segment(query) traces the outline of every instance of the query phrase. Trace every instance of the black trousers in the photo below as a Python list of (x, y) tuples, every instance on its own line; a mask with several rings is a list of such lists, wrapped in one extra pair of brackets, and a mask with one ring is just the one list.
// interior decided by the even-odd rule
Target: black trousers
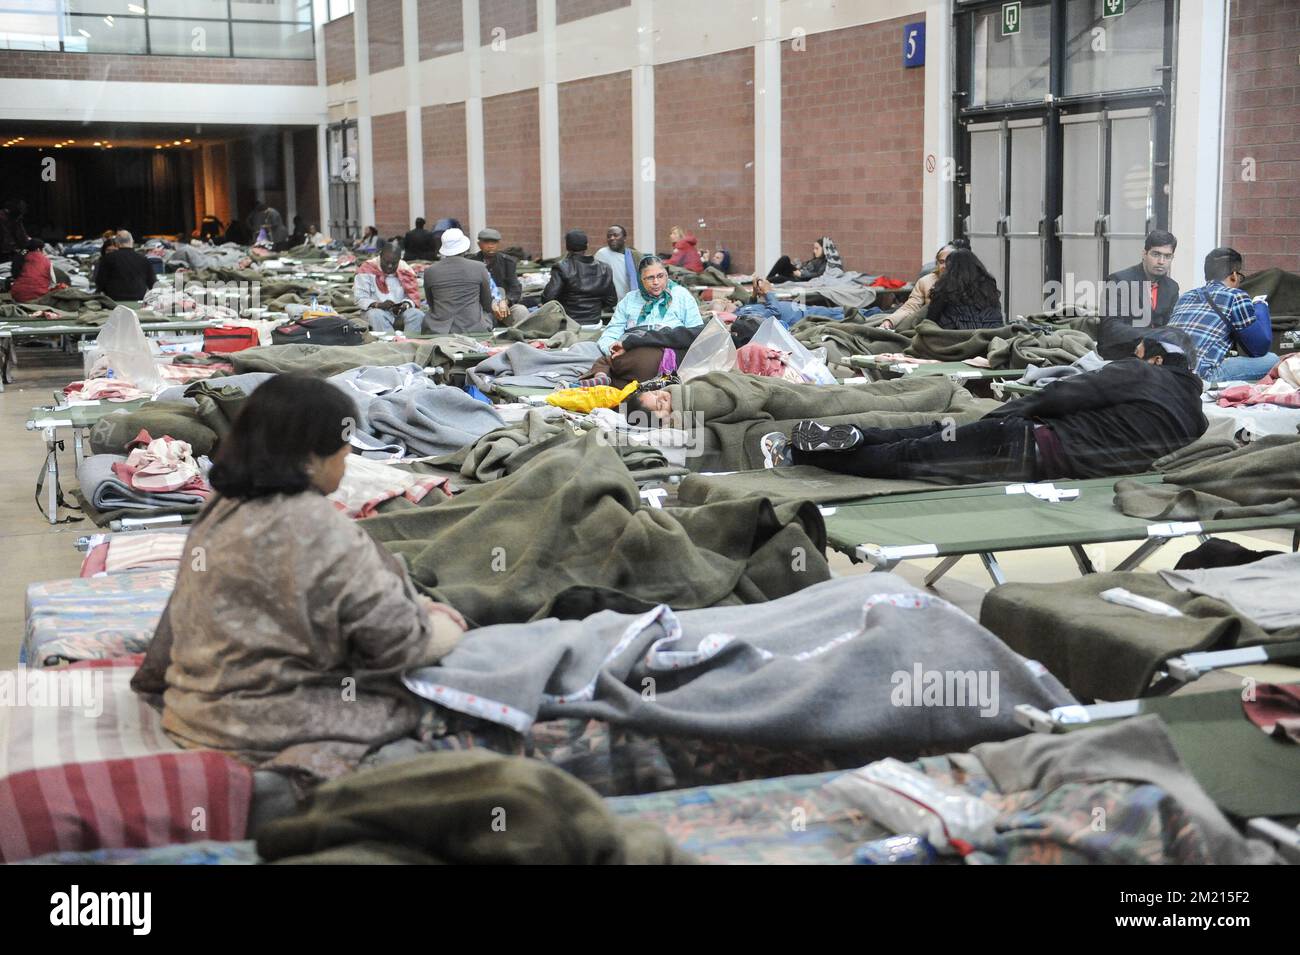
[(795, 267), (788, 255), (782, 255), (776, 262), (769, 272), (767, 277), (768, 281), (774, 284), (780, 284), (794, 280), (794, 275)]
[(933, 480), (949, 484), (962, 484), (992, 481), (1035, 481), (1038, 475), (1037, 452), (1032, 423), (1022, 418), (990, 418), (946, 430), (941, 423), (903, 429), (862, 429), (865, 440), (859, 447), (847, 452), (809, 452), (793, 449), (794, 464), (810, 464), (825, 470), (865, 477)]

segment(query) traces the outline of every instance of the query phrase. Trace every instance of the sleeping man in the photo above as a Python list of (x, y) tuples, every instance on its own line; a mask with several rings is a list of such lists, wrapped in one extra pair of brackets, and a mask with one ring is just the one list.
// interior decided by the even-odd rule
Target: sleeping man
[(1154, 460), (1190, 444), (1208, 428), (1201, 406), (1202, 381), (1188, 369), (1186, 350), (1171, 342), (1148, 338), (1138, 342), (1134, 357), (1112, 362), (1097, 370), (1055, 382), (1037, 393), (1006, 403), (973, 423), (956, 426), (935, 423), (913, 428), (881, 429), (851, 423), (804, 420), (794, 426), (787, 446), (784, 432), (767, 435), (774, 459), (863, 477), (931, 480), (949, 485), (993, 481), (1025, 481), (1129, 475), (1146, 471)]

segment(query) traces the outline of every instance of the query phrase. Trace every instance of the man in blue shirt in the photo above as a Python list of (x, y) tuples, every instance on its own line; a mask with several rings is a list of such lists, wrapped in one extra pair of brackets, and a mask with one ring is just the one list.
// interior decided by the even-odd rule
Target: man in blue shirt
[[(1254, 382), (1265, 376), (1279, 361), (1278, 356), (1269, 351), (1272, 338), (1271, 320), (1266, 300), (1262, 296), (1254, 300), (1239, 287), (1245, 276), (1243, 256), (1234, 249), (1221, 246), (1207, 254), (1204, 265), (1206, 285), (1181, 294), (1168, 324), (1187, 333), (1194, 342), (1198, 357), (1197, 374), (1207, 383), (1235, 380)], [(1242, 354), (1236, 357), (1226, 357), (1229, 348), (1235, 346)]]

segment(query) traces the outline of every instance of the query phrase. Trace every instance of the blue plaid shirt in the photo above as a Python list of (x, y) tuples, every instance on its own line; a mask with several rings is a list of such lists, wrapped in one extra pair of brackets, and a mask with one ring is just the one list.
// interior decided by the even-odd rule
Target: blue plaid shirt
[[(1234, 340), (1257, 320), (1255, 306), (1250, 296), (1243, 290), (1229, 287), (1216, 279), (1199, 288), (1190, 290), (1179, 296), (1168, 325), (1180, 329), (1191, 337), (1195, 345), (1198, 359), (1197, 374), (1207, 380), (1223, 361)], [(1228, 321), (1224, 321), (1206, 298), (1216, 303)]]

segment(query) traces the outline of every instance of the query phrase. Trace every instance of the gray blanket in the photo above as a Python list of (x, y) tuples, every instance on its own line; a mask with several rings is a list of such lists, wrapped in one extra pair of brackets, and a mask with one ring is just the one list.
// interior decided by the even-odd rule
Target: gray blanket
[(376, 398), (367, 406), (368, 432), (384, 445), (399, 445), (407, 456), (444, 455), (465, 447), (483, 435), (502, 426), (503, 422), (491, 406), (470, 396), (458, 388), (434, 384), (425, 379), (412, 381), (409, 386)]
[(94, 454), (85, 459), (77, 469), (77, 477), (82, 493), (95, 509), (104, 512), (124, 510), (137, 511), (151, 511), (161, 509), (182, 513), (196, 513), (206, 499), (191, 493), (150, 493), (134, 489), (117, 477), (112, 470), (113, 464), (125, 461), (125, 456), (109, 454)]
[[(663, 605), (640, 615), (604, 611), (582, 620), (545, 620), (473, 630), (439, 666), (414, 670), (405, 677), (409, 689), (446, 707), (525, 731), (536, 721), (564, 718), (603, 720), (644, 733), (738, 742), (783, 749), (803, 748), (895, 756), (964, 747), (1021, 734), (1012, 712), (1024, 702), (1044, 709), (1074, 701), (1051, 675), (1023, 660), (963, 612), (887, 573), (825, 581), (764, 604), (673, 612)], [(949, 689), (940, 696), (922, 697), (923, 686), (934, 686), (934, 675)]]
[(866, 284), (874, 278), (858, 272), (847, 272), (837, 269), (828, 269), (824, 274), (808, 281), (786, 283), (780, 286), (780, 291), (799, 291), (818, 295), (833, 305), (856, 308), (868, 308), (875, 302), (877, 291)]
[(570, 347), (556, 350), (543, 350), (524, 343), (517, 343), (485, 360), (467, 371), (469, 381), (486, 393), (496, 384), (524, 387), (555, 387), (571, 383), (582, 377), (603, 354), (595, 342), (578, 342)]

